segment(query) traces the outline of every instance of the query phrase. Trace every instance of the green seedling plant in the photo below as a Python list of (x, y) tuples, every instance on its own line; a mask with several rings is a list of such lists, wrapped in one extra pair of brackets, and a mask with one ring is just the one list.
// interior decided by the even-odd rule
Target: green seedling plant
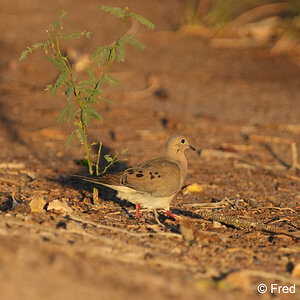
[[(57, 21), (53, 22), (46, 30), (47, 40), (43, 42), (36, 43), (23, 51), (19, 59), (21, 62), (29, 54), (38, 49), (43, 49), (46, 55), (46, 59), (58, 69), (59, 75), (55, 83), (46, 87), (46, 91), (49, 91), (53, 96), (56, 95), (59, 89), (64, 88), (64, 94), (66, 101), (66, 105), (58, 117), (58, 123), (64, 122), (68, 123), (73, 121), (74, 129), (65, 143), (70, 144), (74, 137), (78, 138), (80, 142), (84, 147), (86, 155), (85, 160), (91, 175), (95, 174), (100, 175), (106, 172), (108, 168), (118, 160), (119, 153), (117, 151), (114, 156), (105, 155), (104, 157), (109, 163), (100, 174), (99, 169), (99, 163), (102, 146), (100, 141), (96, 162), (93, 162), (91, 158), (91, 149), (95, 142), (90, 143), (88, 140), (87, 129), (92, 119), (103, 121), (102, 116), (96, 111), (95, 106), (100, 101), (104, 101), (112, 104), (111, 101), (103, 97), (103, 85), (119, 86), (120, 82), (108, 73), (112, 64), (116, 62), (123, 63), (126, 58), (126, 45), (129, 44), (143, 50), (146, 48), (145, 44), (136, 39), (134, 35), (125, 32), (126, 26), (130, 19), (134, 19), (141, 24), (153, 30), (154, 26), (149, 20), (142, 16), (131, 12), (127, 7), (123, 9), (102, 4), (101, 9), (121, 19), (122, 21), (120, 32), (115, 41), (112, 45), (101, 46), (97, 48), (95, 52), (90, 55), (89, 59), (92, 66), (86, 69), (88, 79), (80, 81), (76, 76), (74, 63), (70, 59), (62, 50), (63, 43), (82, 37), (91, 38), (91, 32), (85, 31), (79, 31), (66, 35), (64, 31), (63, 21), (66, 19), (67, 13), (63, 10)], [(101, 74), (97, 77), (92, 68), (101, 68)], [(124, 154), (124, 150), (119, 154)]]

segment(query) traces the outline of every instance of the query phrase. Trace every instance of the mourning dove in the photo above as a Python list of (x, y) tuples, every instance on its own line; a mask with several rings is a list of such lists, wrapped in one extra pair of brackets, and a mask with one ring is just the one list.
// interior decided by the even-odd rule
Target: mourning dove
[(91, 177), (77, 176), (84, 180), (105, 186), (117, 191), (117, 197), (130, 202), (136, 204), (136, 217), (140, 218), (140, 207), (154, 210), (156, 219), (158, 221), (156, 209), (164, 209), (167, 215), (175, 219), (171, 212), (169, 207), (172, 200), (182, 187), (187, 173), (187, 161), (184, 153), (186, 149), (190, 148), (195, 151), (195, 148), (190, 145), (185, 137), (177, 135), (169, 138), (166, 155), (162, 157), (146, 161), (136, 167), (130, 168), (116, 174), (108, 174), (104, 176), (95, 178)]

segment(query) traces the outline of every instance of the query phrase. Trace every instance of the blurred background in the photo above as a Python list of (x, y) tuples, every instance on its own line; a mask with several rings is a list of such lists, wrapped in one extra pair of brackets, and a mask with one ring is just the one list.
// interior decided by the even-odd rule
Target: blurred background
[[(156, 25), (153, 32), (136, 24), (128, 24), (127, 30), (133, 30), (138, 38), (148, 46), (144, 52), (128, 46), (126, 62), (112, 65), (111, 74), (122, 82), (120, 87), (106, 87), (104, 97), (114, 101), (115, 105), (101, 102), (95, 106), (105, 121), (92, 123), (88, 130), (90, 141), (103, 141), (108, 153), (128, 149), (125, 164), (129, 166), (163, 154), (166, 142), (172, 134), (184, 134), (197, 149), (221, 150), (240, 154), (263, 165), (289, 166), (293, 163), (290, 141), (300, 144), (300, 1), (250, 0), (153, 0), (149, 1), (131, 0), (122, 1), (78, 0), (0, 0), (0, 162), (22, 163), (22, 170), (0, 170), (1, 181), (0, 200), (4, 203), (13, 196), (20, 203), (14, 211), (3, 207), (1, 217), (8, 213), (26, 222), (50, 227), (49, 232), (15, 225), (1, 227), (0, 258), (0, 299), (58, 299), (55, 290), (65, 295), (66, 299), (120, 299), (129, 298), (184, 299), (237, 299), (248, 295), (251, 300), (258, 295), (247, 277), (237, 277), (230, 280), (244, 283), (242, 290), (216, 288), (216, 278), (223, 279), (235, 268), (262, 269), (288, 277), (299, 258), (299, 251), (292, 249), (284, 255), (279, 250), (296, 243), (290, 238), (274, 238), (265, 234), (249, 236), (244, 232), (229, 228), (215, 228), (207, 221), (196, 228), (220, 232), (228, 238), (225, 243), (215, 240), (202, 244), (170, 239), (145, 240), (107, 232), (91, 231), (84, 237), (86, 227), (80, 227), (81, 237), (50, 235), (50, 231), (64, 226), (67, 221), (60, 216), (47, 212), (31, 216), (28, 203), (33, 195), (41, 196), (47, 202), (64, 198), (73, 209), (93, 221), (115, 226), (116, 222), (127, 230), (150, 232), (125, 214), (118, 204), (103, 201), (101, 209), (93, 210), (91, 189), (74, 187), (66, 177), (82, 170), (78, 163), (85, 155), (81, 144), (76, 140), (69, 147), (64, 143), (72, 130), (72, 124), (57, 125), (59, 111), (66, 105), (62, 90), (54, 97), (44, 91), (46, 85), (54, 83), (58, 75), (57, 70), (45, 60), (43, 51), (37, 51), (21, 62), (17, 61), (21, 53), (27, 46), (47, 39), (45, 29), (65, 10), (69, 14), (64, 23), (65, 31), (86, 30), (92, 32), (92, 38), (75, 40), (62, 46), (63, 50), (74, 61), (78, 78), (82, 76), (89, 65), (88, 57), (98, 47), (114, 42), (122, 24), (118, 19), (100, 10), (100, 5), (107, 4), (123, 8), (127, 6), (133, 11), (144, 16)], [(174, 203), (174, 207), (182, 208), (183, 202), (215, 202), (221, 199), (252, 199), (243, 202), (241, 212), (235, 205), (227, 206), (228, 212), (270, 223), (269, 213), (247, 215), (247, 209), (271, 205), (293, 207), (275, 220), (281, 223), (284, 218), (295, 218), (299, 196), (299, 169), (292, 178), (272, 176), (261, 169), (238, 167), (227, 159), (212, 157), (196, 157), (187, 152), (190, 167), (187, 183), (197, 182), (206, 186), (201, 194), (184, 196)], [(279, 138), (269, 148), (256, 135)], [(228, 247), (239, 249), (247, 247), (252, 250), (242, 255), (240, 250), (226, 251)], [(202, 278), (213, 281), (213, 288), (202, 282)], [(167, 263), (151, 263), (153, 257)], [(103, 235), (107, 240), (96, 240)]]
[[(150, 31), (141, 26), (132, 25), (137, 37), (147, 45), (147, 50), (142, 52), (129, 46), (126, 62), (114, 65), (112, 71), (114, 76), (122, 82), (122, 87), (113, 89), (108, 88), (105, 94), (118, 104), (114, 107), (103, 103), (98, 104), (98, 109), (104, 117), (104, 123), (94, 125), (91, 135), (98, 140), (101, 132), (101, 138), (111, 141), (111, 134), (118, 139), (126, 139), (129, 132), (141, 136), (151, 130), (161, 136), (161, 142), (171, 133), (180, 130), (188, 135), (195, 134), (195, 142), (203, 146), (218, 147), (218, 137), (212, 135), (211, 125), (206, 125), (209, 120), (253, 126), (262, 123), (276, 124), (280, 123), (297, 124), (299, 120), (299, 59), (300, 55), (299, 36), (299, 1), (268, 1), (261, 0), (237, 1), (233, 0), (219, 1), (174, 0), (143, 2), (141, 1), (109, 1), (112, 6), (126, 6), (151, 20), (156, 26), (154, 31)], [(5, 115), (8, 123), (19, 120), (23, 131), (28, 124), (28, 131), (56, 125), (56, 117), (65, 104), (60, 97), (51, 97), (42, 91), (46, 85), (54, 82), (58, 74), (54, 67), (45, 60), (43, 51), (37, 51), (20, 64), (18, 61), (19, 54), (28, 46), (46, 39), (45, 30), (50, 23), (55, 20), (63, 9), (69, 13), (65, 25), (65, 31), (87, 30), (92, 32), (94, 38), (76, 40), (61, 47), (76, 62), (79, 77), (88, 66), (88, 57), (97, 47), (112, 43), (119, 31), (120, 23), (118, 19), (101, 11), (98, 7), (104, 2), (91, 0), (85, 3), (65, 0), (42, 3), (28, 0), (26, 1), (1, 1), (1, 56), (0, 61), (2, 90), (6, 91), (6, 96), (1, 98), (3, 110), (14, 112), (11, 116)], [(226, 143), (226, 133), (217, 131), (223, 138)], [(25, 112), (29, 118), (19, 117)], [(164, 133), (165, 128), (172, 132)]]

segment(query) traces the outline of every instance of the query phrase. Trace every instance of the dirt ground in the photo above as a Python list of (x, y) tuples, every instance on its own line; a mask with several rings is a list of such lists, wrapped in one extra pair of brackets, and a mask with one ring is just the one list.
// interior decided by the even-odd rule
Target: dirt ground
[[(299, 213), (300, 207), (300, 172), (293, 158), (292, 143), (300, 148), (300, 70), (290, 57), (271, 57), (267, 48), (246, 50), (212, 49), (204, 39), (175, 31), (184, 21), (184, 1), (175, 0), (153, 1), (109, 1), (109, 5), (126, 6), (154, 21), (156, 28), (152, 33), (140, 28), (137, 35), (149, 48), (144, 52), (129, 48), (126, 62), (113, 67), (112, 74), (123, 82), (121, 87), (106, 90), (106, 96), (116, 102), (114, 106), (104, 103), (96, 105), (104, 118), (104, 123), (94, 123), (89, 130), (90, 139), (103, 142), (106, 151), (112, 153), (128, 148), (125, 159), (114, 167), (114, 171), (164, 154), (167, 139), (174, 134), (184, 134), (199, 153), (187, 152), (189, 167), (186, 185), (197, 183), (203, 190), (197, 193), (180, 193), (170, 206), (177, 220), (170, 219), (161, 212), (160, 219), (165, 225), (164, 230), (157, 225), (152, 212), (143, 209), (140, 220), (136, 220), (134, 206), (119, 200), (108, 190), (99, 187), (99, 203), (93, 203), (92, 185), (72, 178), (72, 174), (87, 174), (87, 169), (77, 163), (84, 156), (83, 147), (75, 140), (70, 147), (64, 144), (72, 125), (58, 125), (56, 120), (65, 100), (61, 92), (54, 98), (44, 91), (44, 87), (55, 80), (57, 74), (39, 52), (18, 63), (18, 56), (25, 47), (45, 38), (44, 30), (50, 22), (56, 19), (62, 9), (70, 13), (65, 26), (66, 30), (85, 29), (92, 31), (95, 39), (75, 41), (70, 47), (80, 53), (90, 53), (99, 45), (112, 42), (119, 25), (115, 18), (98, 10), (100, 1), (57, 0), (49, 1), (0, 1), (0, 145), (0, 299), (145, 299), (271, 299), (275, 295), (283, 299), (299, 299), (300, 285)], [(47, 210), (47, 203), (42, 212), (31, 212), (29, 203), (35, 199), (49, 203), (56, 199), (67, 204), (71, 211), (66, 212)], [(265, 283), (269, 290), (272, 283), (284, 286), (296, 286), (295, 293), (257, 293), (257, 285)]]

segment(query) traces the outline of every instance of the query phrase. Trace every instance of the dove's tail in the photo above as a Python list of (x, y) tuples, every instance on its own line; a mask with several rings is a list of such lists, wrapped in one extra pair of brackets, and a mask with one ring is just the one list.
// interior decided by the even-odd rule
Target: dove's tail
[(101, 177), (89, 177), (78, 175), (71, 175), (74, 177), (79, 178), (85, 181), (110, 187), (121, 185), (120, 183), (120, 179), (118, 175), (113, 175), (109, 174)]

